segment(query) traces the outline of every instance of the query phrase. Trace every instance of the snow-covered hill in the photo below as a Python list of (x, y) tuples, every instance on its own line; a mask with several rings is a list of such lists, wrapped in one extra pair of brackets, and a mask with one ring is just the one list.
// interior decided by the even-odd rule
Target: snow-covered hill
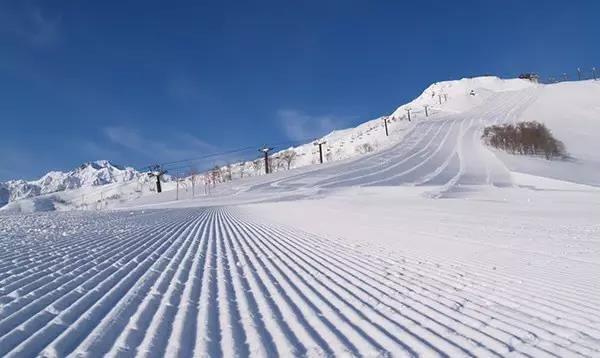
[[(600, 81), (567, 82), (548, 85), (538, 84), (522, 79), (505, 79), (489, 76), (433, 83), (412, 101), (399, 107), (391, 113), (366, 122), (356, 127), (334, 131), (319, 139), (323, 144), (325, 167), (321, 176), (330, 175), (326, 187), (344, 185), (408, 185), (435, 184), (447, 187), (469, 183), (499, 185), (514, 185), (511, 173), (516, 172), (590, 185), (600, 185), (600, 144), (596, 137), (600, 130)], [(0, 197), (19, 198), (37, 196), (7, 205), (3, 210), (16, 211), (61, 210), (110, 207), (153, 193), (154, 187), (151, 180), (144, 175), (100, 163), (67, 173), (51, 173), (35, 182), (13, 182), (0, 185)], [(180, 198), (197, 192), (227, 195), (260, 187), (278, 186), (280, 192), (286, 187), (276, 179), (307, 172), (320, 169), (318, 148), (313, 142), (275, 152), (271, 156), (271, 170), (277, 174), (264, 177), (263, 158), (222, 166), (218, 169), (183, 179), (178, 185), (182, 194), (163, 194), (161, 200)], [(510, 155), (485, 148), (479, 138), (482, 128), (491, 124), (524, 120), (544, 122), (558, 139), (564, 142), (572, 160), (564, 162)], [(176, 183), (166, 183), (164, 191), (178, 188)], [(343, 164), (360, 157), (368, 157), (355, 164)], [(307, 182), (302, 180), (291, 187), (300, 188)], [(389, 136), (385, 135), (384, 119), (388, 124)], [(325, 169), (338, 162), (343, 165)], [(306, 174), (312, 180), (318, 176)], [(109, 185), (97, 186), (102, 183), (113, 183)], [(332, 177), (345, 177), (341, 181)]]
[[(298, 168), (319, 163), (318, 147), (313, 144), (317, 142), (323, 142), (324, 162), (343, 160), (387, 148), (401, 141), (417, 122), (429, 119), (435, 119), (445, 115), (462, 113), (482, 105), (495, 94), (505, 92), (517, 91), (540, 86), (527, 80), (517, 79), (501, 79), (497, 77), (488, 76), (438, 82), (431, 85), (423, 91), (421, 95), (410, 102), (400, 106), (389, 115), (383, 115), (352, 128), (336, 130), (313, 142), (275, 152), (272, 156), (273, 160), (271, 167), (274, 171), (287, 170), (286, 153), (292, 151), (295, 155), (289, 168)], [(236, 177), (245, 176), (264, 175), (264, 169), (259, 158), (255, 161), (231, 164), (232, 176)], [(388, 122), (389, 137), (385, 136), (384, 119)]]
[[(429, 145), (438, 152), (436, 158), (449, 154), (448, 161), (458, 161), (452, 155), (461, 155), (465, 166), (479, 165), (472, 161), (482, 161), (481, 156), (488, 157), (485, 162), (508, 177), (510, 170), (583, 184), (599, 185), (600, 169), (600, 145), (596, 135), (600, 132), (600, 81), (588, 81), (568, 82), (546, 85), (522, 79), (501, 79), (497, 77), (487, 76), (434, 83), (413, 101), (400, 106), (390, 114), (364, 123), (354, 128), (334, 131), (317, 141), (324, 142), (325, 162), (332, 162), (352, 158), (373, 152), (385, 151), (402, 142), (416, 141), (416, 150), (424, 150), (423, 146)], [(535, 121), (545, 123), (558, 139), (564, 142), (571, 158), (569, 161), (549, 161), (544, 159), (510, 155), (484, 149), (479, 138), (483, 127), (497, 123)], [(299, 168), (311, 165), (319, 162), (318, 148), (312, 143), (302, 145), (274, 153), (271, 167), (275, 171), (287, 171), (286, 154), (293, 153), (290, 168)], [(264, 175), (261, 158), (253, 162), (238, 163), (228, 166), (229, 175), (235, 179), (244, 176)], [(436, 137), (430, 143), (422, 141), (426, 128), (430, 136), (437, 130)], [(460, 144), (461, 139), (473, 135), (473, 142)], [(385, 136), (384, 118), (388, 121), (390, 136)], [(446, 152), (436, 146), (444, 143), (448, 147)], [(422, 166), (433, 171), (440, 168), (427, 166), (432, 164)], [(438, 163), (447, 167), (456, 163)], [(342, 174), (344, 168), (335, 168)], [(383, 153), (383, 157), (392, 157)], [(454, 132), (448, 133), (450, 127)]]

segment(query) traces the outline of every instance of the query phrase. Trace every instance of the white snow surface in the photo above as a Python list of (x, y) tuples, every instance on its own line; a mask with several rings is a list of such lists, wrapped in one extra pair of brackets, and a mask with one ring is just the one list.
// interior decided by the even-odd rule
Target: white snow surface
[[(114, 210), (19, 214), (6, 211), (0, 218), (0, 356), (178, 356), (318, 356), (473, 356), (600, 357), (600, 204), (596, 144), (599, 110), (592, 94), (600, 84), (590, 81), (545, 85), (487, 77), (435, 84), (413, 102), (412, 123), (398, 118), (405, 110), (400, 106), (391, 125), (401, 127), (396, 137), (384, 138), (376, 151), (358, 156), (200, 187), (180, 183), (178, 192), (172, 185), (163, 192), (107, 202)], [(505, 155), (484, 147), (479, 136), (486, 125), (518, 121), (524, 119), (545, 122), (573, 156), (568, 162)], [(426, 118), (416, 107), (436, 98), (426, 92), (443, 90), (449, 99), (441, 105), (431, 104), (432, 115)], [(577, 125), (588, 129), (572, 128), (560, 118), (566, 110), (577, 114)], [(347, 144), (349, 131), (331, 134)], [(571, 99), (578, 111), (560, 102)]]

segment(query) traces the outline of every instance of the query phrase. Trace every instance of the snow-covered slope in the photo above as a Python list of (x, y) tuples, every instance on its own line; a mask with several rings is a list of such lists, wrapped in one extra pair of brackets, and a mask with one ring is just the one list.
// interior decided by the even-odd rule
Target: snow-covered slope
[[(520, 79), (502, 79), (495, 77), (478, 77), (434, 83), (414, 100), (399, 107), (390, 114), (366, 122), (354, 128), (333, 131), (319, 140), (324, 142), (324, 166), (313, 165), (319, 162), (318, 147), (310, 143), (273, 153), (271, 167), (274, 174), (265, 177), (261, 159), (222, 166), (217, 177), (210, 173), (194, 176), (194, 186), (189, 177), (180, 182), (181, 194), (162, 194), (159, 201), (191, 196), (192, 186), (206, 192), (224, 197), (235, 193), (255, 191), (258, 198), (283, 192), (296, 192), (308, 188), (308, 192), (346, 186), (428, 185), (435, 195), (457, 191), (473, 185), (515, 186), (512, 173), (519, 172), (590, 185), (600, 185), (600, 142), (595, 139), (600, 131), (600, 81), (582, 81), (543, 85)], [(99, 181), (96, 170), (80, 179), (74, 180), (71, 175), (52, 173), (35, 182), (18, 182), (19, 189), (0, 187), (0, 198), (16, 193), (24, 197), (68, 187), (73, 181), (84, 188), (55, 194), (37, 196), (36, 200), (22, 201), (4, 208), (11, 211), (110, 207), (152, 192), (153, 187), (147, 178), (141, 181), (134, 173), (125, 173), (121, 180), (107, 169), (103, 169), (107, 179), (102, 182), (118, 183), (90, 193), (89, 188)], [(559, 140), (563, 140), (572, 159), (563, 162), (509, 155), (485, 147), (479, 138), (483, 127), (498, 123), (525, 121), (533, 120), (545, 123)], [(390, 136), (385, 136), (384, 122), (387, 118)], [(288, 162), (284, 160), (286, 153), (293, 153), (293, 159)], [(166, 192), (178, 186), (174, 184), (165, 186)], [(411, 118), (408, 122), (408, 108)]]
[(448, 113), (461, 113), (467, 111), (483, 104), (492, 96), (497, 93), (522, 90), (529, 88), (536, 87), (536, 84), (526, 80), (518, 79), (502, 79), (493, 76), (466, 78), (456, 80), (444, 81), (432, 84), (418, 97), (414, 100), (397, 108), (390, 116), (402, 118), (407, 116), (407, 109), (411, 109), (411, 116), (417, 113), (424, 115), (424, 106), (430, 106), (436, 110)]
[[(587, 185), (600, 186), (600, 167), (594, 164), (599, 157), (595, 147), (594, 137), (598, 123), (597, 104), (593, 95), (600, 83), (592, 81), (547, 85), (537, 84), (524, 80), (503, 80), (493, 77), (488, 77), (438, 83), (426, 90), (424, 94), (408, 105), (402, 106), (391, 115), (396, 116), (408, 106), (413, 106), (412, 122), (400, 119), (401, 126), (406, 124), (400, 136), (386, 138), (379, 126), (379, 137), (389, 141), (377, 151), (358, 157), (279, 172), (269, 175), (222, 183), (210, 188), (210, 196), (192, 199), (188, 192), (179, 193), (178, 199), (191, 199), (188, 205), (197, 205), (201, 202), (223, 205), (245, 202), (286, 200), (325, 195), (329, 192), (349, 187), (394, 186), (416, 186), (424, 188), (424, 194), (436, 197), (453, 197), (465, 195), (491, 187), (510, 187), (529, 184), (521, 183), (519, 174), (529, 174)], [(522, 121), (536, 120), (546, 123), (558, 139), (564, 141), (572, 157), (569, 161), (548, 160), (530, 157), (509, 155), (492, 150), (484, 145), (481, 139), (482, 129), (489, 125)], [(560, 98), (572, 98), (572, 92), (583, 93), (576, 107), (587, 108), (580, 116), (578, 131), (590, 131), (589, 142), (582, 138), (578, 149), (573, 142), (579, 140), (578, 136), (570, 134), (571, 129), (556, 118), (556, 114), (571, 110), (571, 105)], [(176, 199), (175, 193), (165, 193), (159, 197), (147, 197), (126, 205), (156, 205)], [(416, 105), (430, 101), (430, 117), (417, 110)], [(442, 91), (445, 95), (441, 105), (433, 103), (432, 93)], [(553, 111), (543, 111), (548, 105)]]
[[(600, 188), (591, 185), (598, 176), (593, 165), (596, 116), (593, 81), (547, 86), (518, 81), (482, 78), (437, 84), (446, 87), (447, 101), (435, 106), (427, 119), (416, 107), (434, 96), (425, 95), (412, 102), (416, 116), (411, 123), (398, 119), (394, 126), (403, 130), (395, 137), (385, 137), (374, 121), (370, 134), (379, 133), (380, 149), (365, 155), (220, 183), (194, 197), (188, 185), (177, 192), (171, 181), (163, 194), (126, 196), (136, 187), (127, 182), (107, 184), (91, 195), (88, 187), (41, 195), (37, 199), (55, 195), (75, 202), (109, 196), (121, 209), (98, 212), (41, 213), (34, 215), (0, 215), (0, 357), (47, 356), (286, 356), (328, 357), (333, 356), (388, 356), (461, 357), (465, 356), (600, 357), (600, 284), (597, 278), (600, 254)], [(564, 170), (555, 170), (561, 181), (515, 172), (509, 159), (532, 171), (534, 158), (503, 155), (484, 146), (479, 137), (484, 126), (525, 119), (544, 121), (566, 145), (574, 159), (569, 162), (589, 169), (571, 179), (583, 184), (567, 183)], [(572, 104), (583, 108), (576, 131), (590, 131), (589, 143), (561, 122), (555, 113), (572, 110)], [(347, 143), (354, 130), (333, 132), (328, 141)], [(565, 102), (573, 92), (584, 92), (581, 102)], [(550, 168), (561, 168), (562, 162), (541, 160)], [(431, 193), (453, 200), (431, 200)], [(550, 176), (543, 167), (537, 175)]]
[(568, 161), (548, 161), (543, 159), (509, 155), (501, 152), (495, 153), (511, 171), (521, 172), (551, 178), (585, 184), (600, 185), (600, 81), (579, 81), (577, 82), (566, 82), (549, 85), (539, 86), (536, 92), (536, 98), (523, 112), (517, 120), (524, 121), (537, 121), (545, 123), (555, 136), (564, 143), (568, 152), (572, 159)]
[[(335, 130), (328, 134), (311, 142), (296, 146), (282, 149), (278, 148), (270, 155), (271, 161), (270, 168), (271, 172), (278, 172), (312, 165), (320, 163), (318, 146), (314, 145), (321, 141), (323, 152), (323, 162), (333, 162), (360, 156), (387, 148), (401, 140), (414, 124), (403, 118), (393, 118), (386, 115), (365, 122), (355, 127)], [(245, 177), (264, 175), (263, 159), (260, 157), (255, 160), (235, 163), (220, 168), (224, 173), (231, 171), (231, 177), (235, 179)], [(384, 119), (388, 121), (388, 128), (389, 138), (385, 135)], [(289, 162), (289, 167), (285, 157), (292, 153), (293, 157)]]
[[(477, 184), (514, 185), (510, 172), (520, 172), (583, 184), (600, 185), (600, 87), (600, 81), (587, 81), (567, 82), (548, 85), (538, 84), (523, 79), (502, 79), (495, 77), (478, 77), (436, 83), (430, 86), (416, 99), (396, 109), (389, 117), (406, 125), (409, 108), (412, 120), (411, 125), (401, 127), (406, 131), (400, 136), (387, 141), (379, 133), (375, 138), (383, 139), (386, 144), (378, 146), (379, 152), (348, 167), (336, 167), (326, 172), (333, 177), (329, 181), (343, 186), (354, 185), (367, 185), (434, 184), (450, 186), (458, 184)], [(494, 124), (535, 120), (543, 123), (564, 143), (571, 159), (562, 161), (511, 155), (486, 148), (479, 138), (484, 127)], [(359, 171), (346, 169), (362, 167)], [(426, 107), (430, 117), (424, 116)]]
[[(489, 76), (439, 82), (431, 85), (419, 96), (414, 100), (399, 107), (389, 115), (385, 115), (361, 124), (356, 127), (336, 130), (317, 140), (317, 142), (324, 142), (324, 162), (337, 161), (384, 149), (402, 140), (405, 134), (419, 121), (426, 120), (425, 106), (427, 106), (427, 115), (434, 119), (444, 115), (456, 113), (463, 113), (486, 102), (492, 96), (497, 93), (521, 90), (537, 86), (530, 81), (519, 79), (503, 79)], [(297, 154), (290, 168), (297, 168), (318, 163), (318, 148), (312, 143), (308, 143), (277, 152), (273, 154), (273, 158), (279, 158), (281, 154), (289, 150), (293, 151)], [(248, 161), (245, 168), (245, 176), (262, 175), (263, 171), (262, 167), (257, 170)], [(385, 137), (384, 119), (387, 119), (390, 137)], [(284, 163), (277, 164), (277, 159), (273, 170), (286, 169)], [(239, 174), (238, 166), (243, 163), (237, 163), (232, 165), (235, 174)], [(408, 113), (409, 108), (411, 121), (408, 121)]]
[(0, 356), (5, 357), (278, 357), (598, 357), (600, 353), (600, 286), (598, 282), (598, 193), (543, 192), (512, 188), (516, 195), (510, 202), (494, 200), (431, 200), (402, 194), (409, 188), (373, 188), (361, 193), (355, 191), (323, 199), (231, 207), (56, 213), (0, 216)]
[(523, 121), (538, 121), (543, 122), (555, 133), (558, 138), (564, 142), (570, 154), (580, 160), (600, 162), (600, 81), (591, 81), (566, 82), (549, 85), (540, 86), (536, 98), (523, 112), (519, 119)]

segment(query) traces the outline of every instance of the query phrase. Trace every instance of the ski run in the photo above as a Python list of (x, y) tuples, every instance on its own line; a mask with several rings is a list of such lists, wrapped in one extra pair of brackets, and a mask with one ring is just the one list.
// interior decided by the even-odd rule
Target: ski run
[[(374, 152), (360, 156), (340, 155), (340, 160), (230, 181), (195, 196), (187, 188), (111, 202), (107, 210), (22, 213), (24, 208), (48, 207), (36, 204), (37, 197), (11, 202), (0, 216), (0, 357), (106, 356), (111, 357), (361, 356), (370, 357), (437, 356), (600, 357), (600, 173), (598, 105), (600, 81), (548, 85), (486, 77), (437, 83), (408, 105), (396, 109), (395, 115), (439, 99), (436, 94), (445, 93), (450, 98), (427, 117), (418, 112)], [(572, 160), (559, 161), (513, 156), (486, 147), (479, 138), (485, 126), (536, 119), (544, 122), (567, 147)], [(330, 134), (330, 141), (347, 145), (356, 131), (348, 130)], [(64, 191), (53, 198), (81, 197), (82, 192)], [(578, 115), (568, 126), (562, 117), (569, 113)], [(382, 135), (380, 126), (370, 134)]]
[[(535, 356), (594, 356), (599, 354), (600, 314), (598, 301), (599, 285), (593, 276), (572, 283), (559, 276), (546, 277), (540, 267), (534, 268), (540, 275), (533, 280), (507, 274), (476, 259), (458, 262), (412, 256), (392, 255), (320, 236), (285, 225), (275, 225), (240, 208), (213, 207), (132, 212), (125, 216), (120, 213), (42, 215), (2, 218), (3, 227), (15, 226), (22, 238), (2, 241), (0, 336), (0, 355), (13, 357), (82, 355), (109, 356), (320, 356), (334, 354), (368, 356), (392, 355), (397, 356), (501, 356), (513, 354)], [(541, 254), (525, 253), (521, 259), (531, 255), (542, 258)]]

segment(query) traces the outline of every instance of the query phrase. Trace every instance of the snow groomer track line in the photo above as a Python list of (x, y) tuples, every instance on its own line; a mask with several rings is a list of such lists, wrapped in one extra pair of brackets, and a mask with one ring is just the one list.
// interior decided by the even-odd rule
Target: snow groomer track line
[(560, 285), (540, 275), (539, 280), (525, 281), (474, 263), (446, 263), (422, 258), (398, 256), (388, 257), (345, 243), (272, 223), (239, 207), (204, 208), (102, 213), (66, 213), (0, 217), (0, 226), (13, 229), (22, 239), (0, 237), (0, 356), (13, 357), (78, 355), (105, 356), (303, 356), (353, 355), (362, 356), (503, 356), (511, 354), (533, 356), (600, 356), (600, 303), (587, 289), (565, 283)]

